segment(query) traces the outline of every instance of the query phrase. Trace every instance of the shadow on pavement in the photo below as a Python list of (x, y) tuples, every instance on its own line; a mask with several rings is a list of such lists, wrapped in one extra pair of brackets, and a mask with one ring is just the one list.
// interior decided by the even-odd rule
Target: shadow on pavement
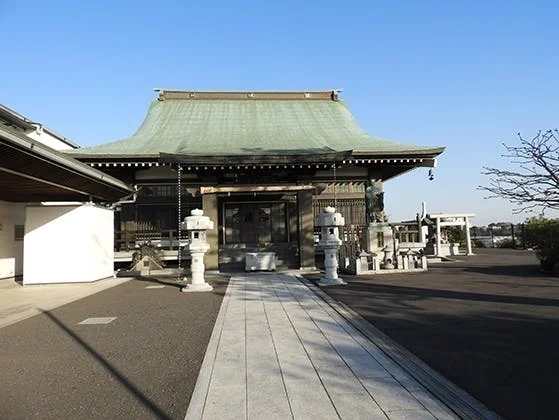
[(58, 319), (55, 315), (48, 311), (42, 311), (48, 318), (84, 349), (106, 370), (117, 380), (143, 405), (155, 416), (159, 419), (172, 419), (165, 412), (146, 396), (117, 369), (103, 357), (92, 347), (78, 336), (75, 332)]
[(453, 300), (475, 301), (501, 303), (546, 306), (559, 306), (559, 299), (542, 298), (494, 294), (467, 292), (426, 288), (405, 287), (403, 286), (380, 285), (361, 283), (354, 281), (351, 286), (358, 292), (363, 292), (389, 296), (398, 296), (397, 300), (405, 301), (412, 300), (438, 298)]
[(497, 266), (477, 267), (468, 267), (463, 270), (466, 272), (485, 274), (495, 276), (515, 276), (524, 278), (537, 277), (542, 277), (547, 276), (542, 273), (537, 265), (512, 265), (508, 266), (496, 265)]
[[(559, 279), (539, 273), (538, 263), (532, 252), (509, 250), (484, 250), (478, 255), (456, 262), (430, 267), (427, 273), (409, 275), (354, 276), (342, 275), (348, 286), (323, 288), (327, 294), (351, 308), (372, 324), (497, 413), (509, 419), (544, 419), (557, 417), (557, 374), (559, 368)], [(320, 274), (304, 276), (314, 281), (320, 279)]]

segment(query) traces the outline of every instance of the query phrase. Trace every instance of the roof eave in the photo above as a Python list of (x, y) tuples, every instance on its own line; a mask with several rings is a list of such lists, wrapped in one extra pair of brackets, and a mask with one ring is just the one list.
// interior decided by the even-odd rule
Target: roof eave
[(445, 147), (434, 147), (432, 148), (424, 148), (418, 149), (414, 148), (406, 149), (395, 151), (354, 151), (353, 156), (357, 158), (370, 157), (380, 158), (385, 157), (437, 157), (445, 151)]
[(0, 118), (5, 120), (11, 124), (20, 128), (24, 130), (30, 130), (35, 129), (31, 121), (22, 115), (4, 105), (0, 104)]
[[(135, 189), (122, 181), (90, 167), (87, 165), (63, 154), (53, 149), (23, 135), (19, 135), (9, 131), (5, 130), (0, 127), (0, 139), (15, 150), (20, 150), (24, 153), (35, 157), (51, 164), (53, 168), (58, 168), (69, 173), (78, 174), (83, 177), (91, 180), (99, 185), (104, 185), (107, 190), (107, 196), (124, 196), (135, 192)], [(84, 196), (88, 194), (87, 191), (83, 191)]]
[(67, 151), (63, 151), (65, 155), (80, 161), (97, 161), (101, 160), (105, 161), (133, 161), (142, 159), (143, 160), (151, 160), (156, 161), (160, 158), (159, 154), (127, 154), (119, 153), (115, 154), (103, 153), (85, 153), (78, 151), (69, 150)]
[(350, 159), (352, 155), (352, 150), (346, 151), (337, 151), (307, 154), (298, 154), (290, 153), (282, 154), (252, 155), (228, 155), (218, 156), (196, 155), (188, 155), (161, 153), (159, 162), (167, 164), (202, 164), (206, 163), (219, 164), (277, 164), (294, 163), (298, 164), (307, 163), (311, 163), (340, 162), (346, 159)]

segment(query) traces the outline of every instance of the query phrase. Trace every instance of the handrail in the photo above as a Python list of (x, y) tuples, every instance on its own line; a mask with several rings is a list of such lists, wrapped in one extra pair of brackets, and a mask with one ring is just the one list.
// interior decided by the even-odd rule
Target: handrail
[[(160, 230), (115, 230), (114, 237), (115, 251), (130, 251), (136, 249), (140, 243), (150, 242), (165, 250), (177, 250), (179, 242), (176, 229), (162, 229)], [(181, 244), (188, 241), (182, 237)]]

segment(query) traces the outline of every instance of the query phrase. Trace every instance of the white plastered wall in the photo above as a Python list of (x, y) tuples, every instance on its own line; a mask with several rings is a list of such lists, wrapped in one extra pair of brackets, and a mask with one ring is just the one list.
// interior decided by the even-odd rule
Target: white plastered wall
[(25, 205), (18, 203), (12, 203), (0, 201), (0, 278), (9, 278), (22, 275), (23, 271), (23, 240), (15, 240), (15, 225), (24, 225), (25, 219)]
[(26, 211), (26, 222), (24, 246), (24, 269), (23, 284), (69, 283), (90, 282), (113, 276), (113, 264), (114, 260), (113, 245), (114, 238), (113, 211), (108, 209), (89, 204), (79, 205), (29, 206)]

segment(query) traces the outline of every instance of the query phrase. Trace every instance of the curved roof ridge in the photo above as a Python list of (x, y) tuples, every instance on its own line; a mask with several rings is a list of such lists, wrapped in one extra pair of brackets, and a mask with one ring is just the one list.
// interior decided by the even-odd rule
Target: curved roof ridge
[(338, 100), (341, 89), (321, 90), (300, 90), (302, 91), (288, 90), (284, 91), (278, 90), (189, 90), (167, 89), (160, 89), (158, 88), (154, 90), (159, 93), (158, 100), (205, 100), (307, 100)]

